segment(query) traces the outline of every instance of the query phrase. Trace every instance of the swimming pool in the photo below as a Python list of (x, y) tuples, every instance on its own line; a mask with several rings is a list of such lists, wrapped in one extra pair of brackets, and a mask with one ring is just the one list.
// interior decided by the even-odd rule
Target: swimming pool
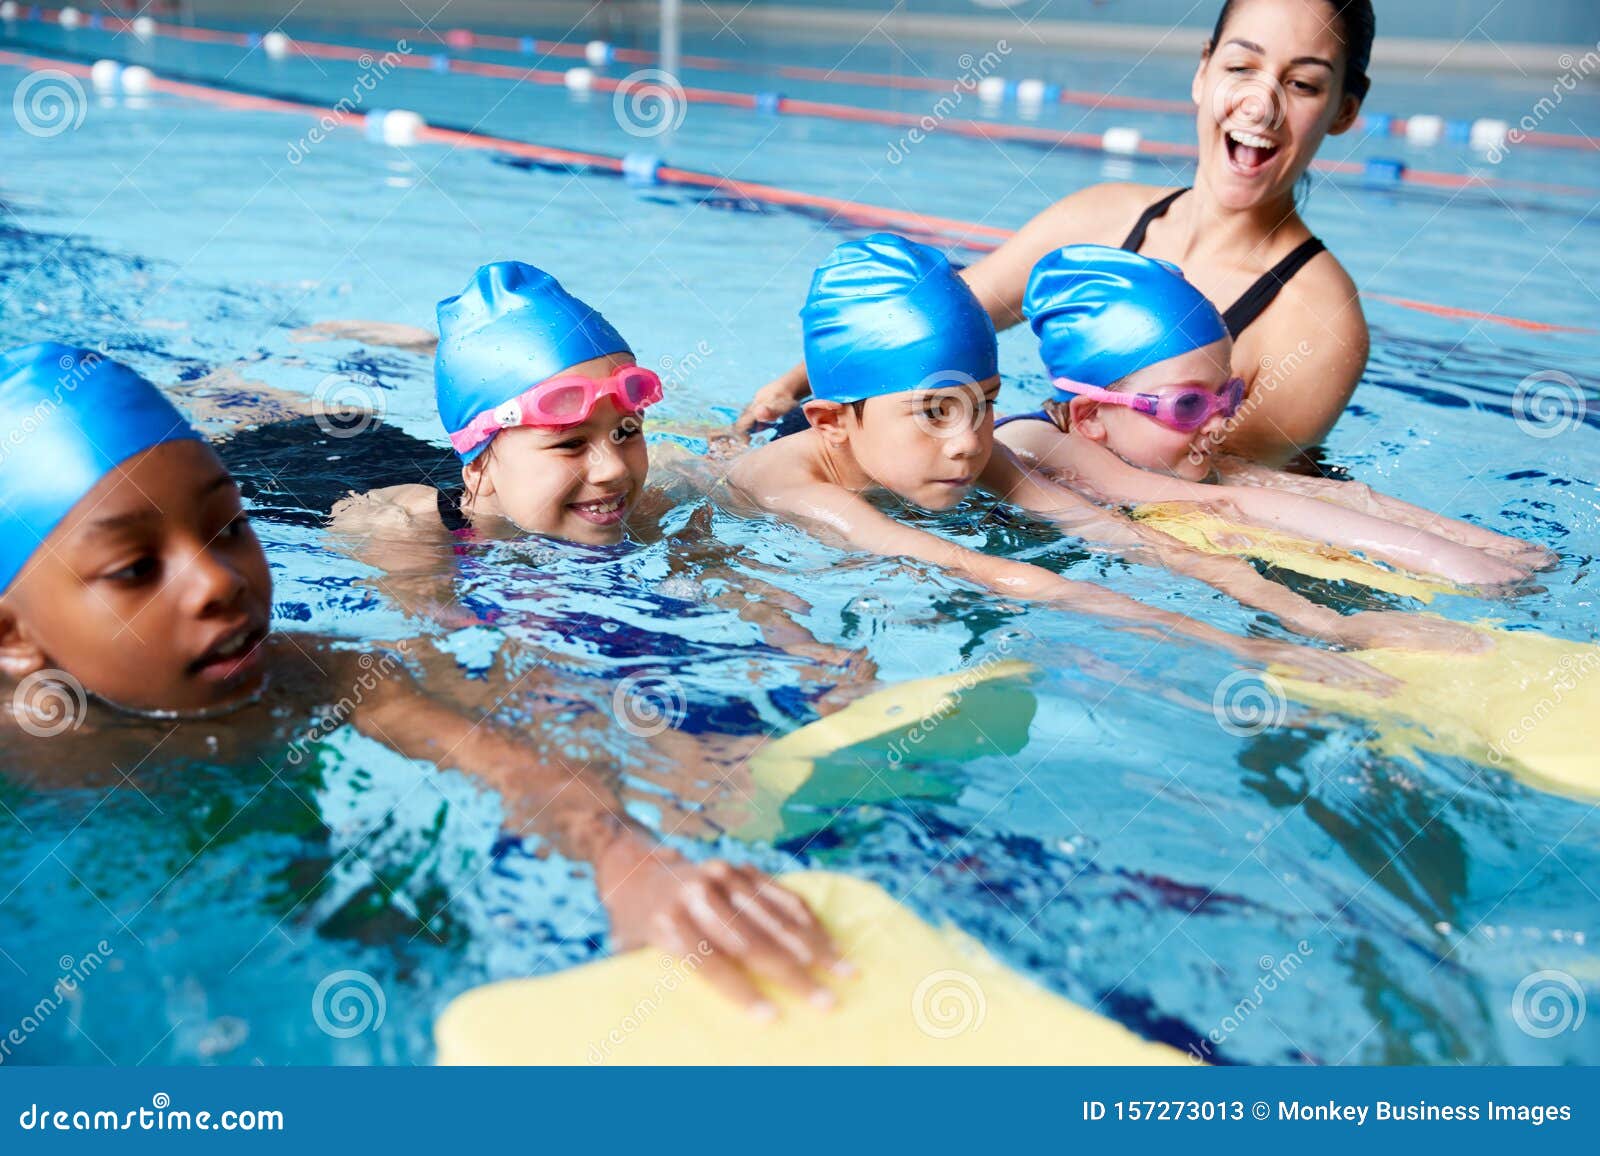
[[(1600, 1062), (1593, 1032), (1546, 1033), (1530, 1016), (1528, 978), (1553, 971), (1592, 993), (1600, 982), (1600, 820), (1592, 805), (1540, 792), (1476, 763), (1424, 753), (1415, 762), (1375, 753), (1361, 721), (1295, 708), (1281, 726), (1222, 728), (1211, 707), (1233, 664), (1201, 646), (1161, 645), (1058, 612), (1005, 603), (901, 564), (844, 557), (796, 532), (715, 515), (711, 529), (742, 570), (806, 599), (805, 623), (822, 642), (866, 649), (887, 681), (953, 671), (997, 654), (1036, 664), (1033, 723), (1021, 751), (923, 766), (913, 791), (795, 814), (797, 837), (771, 844), (681, 842), (778, 871), (803, 862), (874, 879), (928, 918), (956, 923), (1031, 977), (1150, 1036), (1234, 1062)], [(690, 427), (729, 417), (798, 351), (797, 310), (812, 268), (856, 223), (829, 214), (440, 145), (390, 149), (346, 128), (313, 140), (314, 119), (159, 94), (101, 99), (83, 79), (82, 121), (59, 132), (0, 132), (5, 280), (0, 339), (98, 343), (160, 383), (226, 371), (286, 391), (367, 390), (391, 424), (438, 444), (426, 359), (392, 349), (294, 339), (308, 323), (361, 316), (432, 327), (432, 307), (483, 262), (513, 256), (553, 269), (628, 335), (646, 364), (680, 366), (660, 423)], [(105, 961), (8, 1062), (421, 1063), (431, 1059), (431, 1021), (450, 996), (483, 981), (555, 970), (605, 953), (604, 921), (585, 871), (494, 835), (499, 804), (459, 776), (438, 776), (344, 730), (327, 739), (297, 777), (245, 766), (145, 767), (139, 791), (28, 793), (0, 780), (0, 1029), (22, 1021), (60, 973)], [(1492, 169), (1454, 143), (1427, 150), (1355, 135), (1329, 143), (1326, 159), (1402, 156), (1416, 167), (1564, 187), (1381, 187), (1334, 176), (1312, 190), (1310, 221), (1367, 292), (1374, 350), (1365, 385), (1328, 443), (1327, 459), (1400, 496), (1546, 543), (1564, 556), (1539, 593), (1490, 606), (1448, 598), (1434, 608), (1593, 641), (1587, 575), (1600, 542), (1598, 407), (1535, 412), (1519, 383), (1566, 373), (1592, 400), (1600, 266), (1594, 153), (1518, 147)], [(1182, 184), (1185, 164), (951, 135), (690, 103), (670, 138), (617, 115), (611, 97), (403, 67), (372, 77), (397, 40), (387, 30), (304, 26), (304, 37), (374, 47), (373, 60), (267, 60), (260, 51), (26, 23), (0, 28), (0, 50), (85, 61), (111, 55), (172, 75), (329, 105), (349, 97), (502, 136), (604, 155), (654, 151), (676, 165), (873, 205), (1010, 229), (1062, 194), (1103, 178)], [(576, 694), (608, 710), (617, 679), (652, 671), (680, 687), (692, 717), (755, 734), (799, 725), (820, 680), (704, 597), (694, 563), (664, 546), (598, 552), (500, 544), (463, 558), (458, 598), (495, 622), (446, 639), (470, 668), (502, 640), (563, 674)], [(745, 60), (754, 73), (684, 73), (684, 82), (930, 114), (940, 94), (763, 76), (774, 62), (956, 78), (999, 46), (690, 35), (684, 49)], [(303, 519), (263, 519), (281, 627), (380, 640), (418, 631)], [(1043, 563), (1238, 632), (1275, 630), (1195, 583), (1098, 558), (975, 502), (935, 523), (964, 542)], [(1189, 62), (1048, 53), (1018, 41), (1003, 53), (1003, 71), (1094, 90), (1183, 96)], [(1371, 106), (1516, 121), (1551, 88), (1548, 79), (1380, 78)], [(1182, 116), (1062, 107), (1000, 121), (1093, 132), (1124, 124), (1162, 141), (1190, 139)], [(1007, 410), (1045, 392), (1026, 333), (1001, 337)], [(1600, 95), (1568, 94), (1560, 115), (1600, 133)], [(1535, 321), (1550, 330), (1427, 312), (1382, 298)], [(636, 766), (642, 739), (612, 735), (623, 769)], [(676, 814), (639, 785), (641, 815)], [(529, 726), (563, 725), (514, 701)], [(7, 91), (31, 70), (0, 62)]]

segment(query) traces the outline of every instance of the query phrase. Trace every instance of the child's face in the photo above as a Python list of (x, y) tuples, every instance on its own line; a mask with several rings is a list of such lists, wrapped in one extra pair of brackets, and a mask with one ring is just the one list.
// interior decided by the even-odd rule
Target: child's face
[[(495, 511), (526, 531), (592, 545), (617, 544), (623, 537), (625, 520), (645, 488), (649, 465), (641, 417), (619, 411), (611, 398), (604, 398), (582, 424), (560, 428), (516, 427), (497, 434), (487, 451), (464, 470), (467, 489), (480, 501), (491, 497)], [(604, 379), (620, 367), (635, 364), (631, 356), (613, 355), (566, 368), (561, 374)]]
[(211, 449), (197, 440), (157, 445), (105, 476), (60, 523), (0, 600), (0, 661), (15, 678), (50, 668), (68, 673), (88, 691), (116, 705), (139, 709), (201, 712), (243, 701), (259, 690), (264, 676), (261, 649), (270, 625), (271, 578), (263, 550), (242, 510), (239, 490)]
[(877, 484), (923, 509), (938, 511), (955, 507), (971, 490), (993, 450), (995, 401), (1001, 385), (998, 375), (983, 382), (933, 390), (902, 393), (870, 398), (858, 409), (849, 406), (841, 416), (850, 452), (858, 466)]
[[(1070, 407), (1072, 431), (1102, 443), (1130, 464), (1196, 482), (1208, 478), (1212, 470), (1210, 454), (1219, 440), (1212, 436), (1228, 419), (1217, 413), (1199, 428), (1189, 431), (1174, 429), (1149, 415), (1122, 406), (1099, 404), (1085, 398), (1074, 398)], [(1198, 389), (1222, 393), (1231, 377), (1231, 340), (1224, 338), (1215, 343), (1147, 367), (1129, 375), (1115, 386), (1116, 393), (1142, 393), (1160, 396)]]

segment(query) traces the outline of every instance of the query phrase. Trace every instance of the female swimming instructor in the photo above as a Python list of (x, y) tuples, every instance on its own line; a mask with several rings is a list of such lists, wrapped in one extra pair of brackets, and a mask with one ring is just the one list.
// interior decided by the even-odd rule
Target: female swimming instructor
[[(1275, 467), (1320, 442), (1341, 415), (1365, 368), (1369, 337), (1354, 282), (1299, 218), (1295, 191), (1325, 137), (1346, 132), (1354, 123), (1369, 85), (1367, 70), (1376, 27), (1371, 0), (1226, 0), (1194, 77), (1191, 96), (1197, 102), (1198, 160), (1193, 189), (1118, 183), (1086, 187), (1041, 212), (998, 249), (961, 272), (1000, 330), (1020, 322), (1024, 288), (1035, 261), (1057, 247), (1078, 243), (1117, 245), (1172, 262), (1220, 308), (1234, 337), (1234, 370), (1249, 386), (1246, 402), (1219, 449)], [(779, 419), (810, 392), (803, 364), (763, 387), (738, 420), (740, 429)]]

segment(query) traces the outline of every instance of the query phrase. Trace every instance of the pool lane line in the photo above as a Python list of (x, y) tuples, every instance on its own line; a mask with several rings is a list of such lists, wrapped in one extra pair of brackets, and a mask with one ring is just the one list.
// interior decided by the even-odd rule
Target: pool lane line
[[(709, 104), (771, 114), (875, 124), (930, 133), (937, 131), (989, 141), (1018, 141), (1115, 156), (1197, 160), (1198, 146), (1182, 143), (1140, 140), (1133, 149), (1106, 149), (1104, 135), (986, 121), (952, 118), (938, 121), (932, 131), (925, 127), (928, 115), (785, 97), (775, 94), (750, 94), (678, 85), (677, 90), (688, 103)], [(1448, 188), (1504, 188), (1562, 196), (1593, 197), (1600, 189), (1417, 169), (1406, 165), (1398, 176), (1400, 182)], [(440, 57), (447, 62), (447, 72), (554, 87), (566, 87), (566, 72)], [(255, 34), (157, 24), (157, 34), (174, 39), (226, 44), (255, 49)], [(379, 50), (291, 38), (291, 50), (312, 58), (371, 61)], [(1363, 176), (1367, 168), (1360, 162), (1313, 161), (1310, 167), (1316, 171), (1347, 176)], [(395, 66), (424, 71), (437, 72), (435, 57), (405, 54), (395, 57)], [(595, 92), (614, 93), (627, 81), (594, 74), (588, 87)], [(132, 21), (104, 17), (101, 28), (115, 32), (130, 28)], [(57, 9), (41, 10), (41, 22), (57, 22)]]
[[(788, 65), (754, 65), (728, 58), (679, 54), (681, 65), (707, 71), (733, 71), (775, 75), (824, 83), (850, 84), (920, 91), (949, 91), (962, 82), (945, 78), (897, 76), (892, 74)], [(587, 59), (586, 45), (528, 37), (501, 36), (464, 29), (447, 30), (390, 28), (383, 31), (389, 35), (429, 37), (449, 51), (468, 51), (478, 48)], [(1062, 88), (1058, 103), (1096, 108), (1193, 116), (1197, 109), (1192, 99), (1131, 97)], [(1520, 144), (1533, 144), (1541, 147), (1600, 151), (1600, 137), (1522, 130)], [(1387, 122), (1389, 136), (1405, 136), (1408, 117), (1363, 114), (1353, 128), (1375, 128)], [(615, 61), (632, 64), (659, 64), (659, 52), (610, 46)], [(448, 36), (464, 32), (471, 41), (464, 45), (450, 44)]]
[[(860, 226), (896, 228), (942, 239), (979, 252), (989, 251), (1013, 234), (1011, 230), (906, 210), (898, 210), (663, 164), (656, 174), (662, 183), (706, 189), (774, 205), (828, 212)], [(240, 84), (229, 88), (156, 74), (150, 83), (153, 90), (240, 111), (266, 111), (306, 116), (330, 121), (339, 128), (366, 129), (368, 115), (247, 89)], [(418, 141), (498, 153), (545, 163), (598, 170), (615, 176), (624, 173), (624, 157), (538, 144), (441, 125), (425, 125), (417, 134)], [(57, 68), (79, 77), (90, 77), (92, 69), (79, 59), (43, 56), (0, 49), (0, 64), (26, 68)], [(990, 238), (997, 244), (986, 244), (973, 238)]]
[(1379, 293), (1363, 291), (1362, 296), (1377, 301), (1445, 318), (1493, 321), (1502, 324), (1509, 324), (1530, 332), (1575, 333), (1581, 334), (1594, 333), (1594, 329), (1553, 324), (1478, 312)]
[[(699, 171), (662, 165), (657, 174), (661, 183), (729, 193), (757, 202), (825, 213), (861, 225), (891, 227), (952, 243), (973, 252), (990, 252), (1015, 231), (907, 210), (892, 209)], [(625, 158), (526, 142), (458, 128), (427, 125), (418, 131), (418, 140), (507, 155), (546, 163), (597, 170), (612, 175), (623, 175)], [(150, 82), (153, 90), (240, 111), (268, 111), (331, 120), (337, 127), (366, 128), (367, 114), (346, 112), (291, 98), (218, 87), (210, 84), (156, 77)], [(1493, 323), (1532, 332), (1591, 334), (1594, 329), (1548, 323), (1373, 293), (1361, 293), (1365, 297), (1436, 316)], [(41, 56), (0, 49), (0, 66), (57, 68), (79, 77), (88, 77), (92, 69), (80, 60)]]

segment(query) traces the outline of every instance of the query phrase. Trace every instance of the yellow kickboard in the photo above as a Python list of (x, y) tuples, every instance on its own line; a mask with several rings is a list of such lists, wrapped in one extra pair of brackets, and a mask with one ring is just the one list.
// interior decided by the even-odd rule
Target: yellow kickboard
[[(998, 752), (1015, 755), (1025, 745), (1037, 702), (1027, 684), (1034, 667), (1019, 660), (998, 659), (979, 662), (960, 672), (894, 684), (872, 693), (765, 746), (749, 762), (754, 790), (750, 819), (733, 834), (746, 840), (771, 839), (783, 833), (782, 807), (813, 778), (818, 761), (847, 754), (857, 755), (861, 774), (834, 785), (837, 803), (874, 802), (913, 780), (903, 773), (919, 762), (977, 757)], [(891, 772), (887, 780), (878, 770)]]
[(770, 992), (783, 1012), (775, 1023), (759, 1023), (695, 975), (696, 956), (675, 959), (657, 950), (637, 951), (546, 977), (497, 983), (467, 992), (449, 1005), (434, 1027), (440, 1065), (823, 1065), (836, 1064), (969, 1065), (1073, 1064), (1172, 1065), (1194, 1062), (1172, 1047), (1143, 1040), (1119, 1024), (1044, 990), (1011, 972), (959, 931), (934, 929), (874, 884), (837, 874), (818, 872), (786, 875), (781, 883), (806, 899), (859, 974), (850, 980), (829, 980), (840, 1002), (826, 1013), (782, 992)]
[[(1389, 754), (1412, 758), (1419, 749), (1465, 758), (1509, 773), (1541, 789), (1577, 797), (1600, 797), (1600, 755), (1593, 742), (1594, 720), (1600, 717), (1600, 646), (1530, 633), (1479, 628), (1495, 642), (1493, 648), (1471, 655), (1379, 648), (1353, 655), (1405, 683), (1394, 695), (1383, 697), (1301, 682), (1278, 672), (1287, 692), (1298, 701), (1374, 720), (1380, 725), (1372, 745)], [(1427, 602), (1440, 593), (1463, 593), (1459, 588), (1382, 568), (1348, 553), (1270, 531), (1238, 526), (1185, 503), (1145, 506), (1136, 513), (1145, 523), (1206, 552), (1245, 554), (1310, 577), (1354, 582)]]
[(1379, 566), (1341, 548), (1314, 543), (1266, 529), (1239, 525), (1187, 503), (1154, 503), (1137, 508), (1133, 515), (1142, 522), (1193, 548), (1212, 554), (1230, 554), (1257, 558), (1273, 566), (1321, 580), (1350, 582), (1428, 603), (1438, 594), (1466, 593), (1460, 588), (1436, 579), (1425, 578)]
[(1600, 647), (1534, 633), (1484, 629), (1495, 645), (1490, 649), (1469, 655), (1390, 649), (1355, 652), (1353, 656), (1403, 681), (1403, 686), (1387, 698), (1301, 682), (1275, 670), (1289, 695), (1299, 701), (1369, 718), (1380, 724), (1373, 744), (1385, 753), (1412, 758), (1419, 748), (1463, 758), (1507, 772), (1541, 789), (1576, 797), (1600, 797), (1600, 752), (1596, 745), (1596, 719), (1600, 719)]

